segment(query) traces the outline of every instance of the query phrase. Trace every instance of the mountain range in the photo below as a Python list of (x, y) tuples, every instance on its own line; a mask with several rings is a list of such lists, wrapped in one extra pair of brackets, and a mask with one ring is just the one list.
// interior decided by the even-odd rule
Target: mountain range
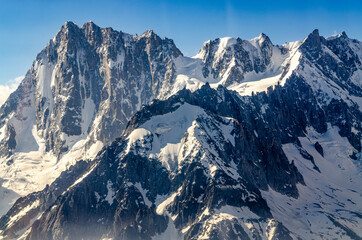
[(139, 36), (99, 27), (91, 21), (80, 27), (68, 21), (39, 54), (17, 89), (0, 108), (0, 223), (0, 236), (5, 239), (275, 239), (362, 239), (361, 135), (362, 103), (362, 43), (347, 36), (345, 32), (328, 38), (322, 37), (316, 29), (302, 41), (276, 45), (264, 34), (248, 41), (237, 38), (220, 38), (205, 42), (195, 57), (185, 57), (171, 39), (162, 39), (151, 30)]

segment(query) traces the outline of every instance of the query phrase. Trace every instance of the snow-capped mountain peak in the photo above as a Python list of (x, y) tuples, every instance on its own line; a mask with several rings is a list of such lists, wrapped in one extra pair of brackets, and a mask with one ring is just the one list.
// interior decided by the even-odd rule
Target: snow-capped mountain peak
[[(361, 223), (359, 208), (361, 204), (357, 183), (360, 179), (361, 126), (362, 44), (357, 40), (349, 39), (345, 33), (325, 39), (315, 29), (305, 40), (275, 46), (264, 33), (251, 40), (226, 37), (205, 42), (196, 57), (185, 57), (171, 39), (162, 39), (150, 30), (139, 36), (99, 27), (92, 22), (80, 26), (68, 21), (39, 54), (19, 87), (0, 108), (0, 175), (3, 204), (0, 213), (4, 213), (11, 207), (8, 203), (23, 195), (0, 221), (1, 235), (9, 237), (20, 236), (29, 227), (25, 234), (30, 239), (40, 239), (56, 229), (58, 238), (75, 237), (81, 232), (92, 238), (129, 236), (144, 239), (161, 239), (166, 236), (189, 239), (221, 238), (232, 239), (242, 238), (249, 239), (337, 238), (347, 236), (358, 239), (361, 233), (358, 227)], [(67, 225), (76, 218), (80, 220), (79, 225)], [(338, 157), (330, 153), (338, 149)], [(61, 221), (66, 215), (71, 221)], [(329, 195), (339, 200), (329, 200)], [(340, 186), (334, 177), (340, 178)]]

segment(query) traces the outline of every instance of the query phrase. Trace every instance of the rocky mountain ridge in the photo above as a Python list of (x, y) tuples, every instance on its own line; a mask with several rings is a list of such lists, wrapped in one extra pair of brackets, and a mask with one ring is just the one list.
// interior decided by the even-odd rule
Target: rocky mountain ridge
[[(81, 238), (152, 239), (182, 238), (187, 239), (244, 239), (346, 238), (359, 239), (361, 197), (359, 193), (361, 145), (361, 72), (362, 46), (359, 41), (349, 39), (345, 33), (329, 38), (321, 37), (316, 30), (303, 41), (275, 47), (264, 33), (252, 40), (225, 38), (206, 42), (197, 56), (190, 58), (183, 56), (170, 39), (161, 39), (150, 30), (139, 36), (133, 36), (87, 23), (81, 28), (68, 21), (40, 54), (18, 89), (0, 109), (0, 135), (4, 186), (24, 195), (49, 184), (45, 189), (20, 198), (0, 222), (1, 235), (8, 238), (23, 236), (29, 239), (77, 239)], [(28, 174), (34, 168), (48, 171), (37, 178)], [(95, 156), (100, 149), (121, 135), (124, 129), (123, 136)], [(338, 148), (338, 157), (330, 154)], [(50, 184), (61, 172), (66, 169), (54, 183)], [(297, 218), (293, 223), (286, 219)], [(327, 219), (321, 224), (317, 219)], [(89, 236), (79, 235), (87, 231)]]
[[(260, 239), (329, 238), (333, 237), (358, 239), (359, 232), (358, 227), (362, 220), (358, 215), (358, 207), (361, 201), (358, 195), (358, 169), (344, 169), (355, 161), (348, 155), (358, 151), (348, 143), (350, 150), (340, 152), (342, 166), (327, 170), (324, 163), (334, 160), (329, 152), (337, 146), (331, 146), (321, 137), (312, 140), (311, 131), (316, 136), (328, 135), (335, 130), (325, 119), (338, 118), (338, 114), (322, 111), (313, 95), (305, 95), (309, 87), (297, 77), (288, 81), (284, 87), (277, 86), (275, 90), (244, 99), (220, 86), (216, 91), (208, 85), (193, 93), (185, 89), (164, 102), (157, 100), (145, 107), (132, 118), (123, 136), (101, 152), (91, 163), (79, 162), (48, 188), (18, 201), (11, 211), (12, 215), (5, 216), (0, 220), (8, 224), (5, 233), (12, 237), (19, 229), (19, 222), (24, 226), (32, 222), (21, 213), (26, 205), (31, 205), (33, 219), (38, 218), (26, 234), (27, 239), (65, 239), (79, 239), (83, 237), (90, 239), (226, 239)], [(280, 209), (286, 208), (284, 201), (270, 201), (270, 194), (287, 198), (292, 203), (307, 198), (301, 211), (305, 215), (294, 220), (311, 222), (309, 227), (290, 228), (290, 223), (281, 217)], [(353, 178), (333, 183), (334, 175), (330, 176), (331, 169), (339, 174), (344, 173), (354, 174)], [(318, 176), (320, 183), (317, 188), (309, 186), (310, 174)], [(319, 223), (322, 217), (330, 219), (325, 223)], [(333, 193), (337, 202), (328, 200)], [(336, 211), (341, 205), (345, 206), (343, 212)], [(314, 204), (318, 211), (306, 207)], [(269, 108), (263, 113), (262, 109), (266, 104)], [(280, 205), (275, 213), (274, 204)], [(10, 219), (16, 219), (21, 216), (14, 224)], [(290, 113), (296, 118), (287, 118)], [(310, 141), (306, 146), (305, 137)], [(318, 192), (318, 196), (309, 195)], [(288, 219), (295, 216), (288, 214)], [(294, 148), (293, 156), (289, 155)]]
[[(109, 144), (122, 133), (129, 119), (144, 105), (155, 99), (165, 99), (185, 88), (195, 91), (208, 81), (215, 87), (219, 84), (230, 85), (234, 78), (234, 86), (247, 91), (264, 91), (267, 87), (277, 83), (273, 81), (269, 82), (260, 89), (248, 86), (238, 86), (237, 82), (250, 82), (253, 72), (261, 73), (261, 69), (266, 69), (263, 75), (280, 74), (285, 67), (279, 64), (283, 61), (289, 62), (288, 58), (294, 50), (285, 50), (281, 47), (272, 46), (270, 40), (266, 40), (267, 45), (259, 38), (250, 41), (226, 39), (219, 39), (212, 42), (219, 42), (217, 54), (215, 52), (216, 45), (212, 44), (212, 51), (206, 54), (206, 42), (197, 58), (184, 57), (171, 40), (166, 38), (162, 39), (152, 31), (147, 31), (141, 35), (131, 35), (108, 28), (101, 28), (91, 22), (87, 23), (80, 27), (68, 21), (40, 53), (19, 87), (2, 106), (0, 112), (0, 147), (3, 187), (20, 195), (25, 195), (33, 191), (42, 189), (45, 185), (51, 183), (61, 172), (81, 159), (91, 159), (105, 145)], [(226, 40), (240, 43), (235, 45), (222, 45)], [(271, 63), (266, 68), (271, 56), (279, 60)], [(206, 68), (216, 73), (207, 75), (203, 73)], [(41, 176), (35, 175), (33, 169), (42, 172)], [(214, 61), (204, 56), (216, 55)], [(242, 62), (248, 58), (248, 64), (242, 67)], [(261, 60), (265, 54), (269, 60)], [(268, 37), (261, 35), (262, 40)], [(263, 62), (263, 67), (257, 62)], [(251, 77), (245, 76), (251, 73)]]

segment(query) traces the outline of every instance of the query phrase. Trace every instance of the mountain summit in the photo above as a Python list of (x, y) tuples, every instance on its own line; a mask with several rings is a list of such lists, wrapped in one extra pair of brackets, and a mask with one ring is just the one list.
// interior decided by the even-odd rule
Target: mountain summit
[(360, 239), (362, 220), (361, 176), (362, 62), (362, 43), (357, 40), (349, 39), (345, 33), (324, 39), (316, 29), (302, 41), (287, 43), (282, 46), (274, 45), (265, 34), (250, 40), (227, 37), (206, 41), (195, 57), (185, 57), (171, 39), (162, 39), (151, 30), (139, 36), (99, 27), (92, 22), (85, 23), (82, 27), (68, 21), (39, 54), (19, 87), (0, 108), (0, 158), (1, 202), (0, 235), (7, 239), (270, 239), (326, 239), (335, 238)]

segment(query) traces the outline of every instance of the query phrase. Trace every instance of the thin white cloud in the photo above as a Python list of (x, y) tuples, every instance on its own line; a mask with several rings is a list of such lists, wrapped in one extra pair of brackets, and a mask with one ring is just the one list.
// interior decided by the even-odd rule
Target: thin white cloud
[(15, 91), (19, 84), (24, 78), (24, 76), (21, 76), (14, 79), (8, 81), (7, 84), (3, 85), (0, 85), (0, 106), (4, 103), (12, 92)]

